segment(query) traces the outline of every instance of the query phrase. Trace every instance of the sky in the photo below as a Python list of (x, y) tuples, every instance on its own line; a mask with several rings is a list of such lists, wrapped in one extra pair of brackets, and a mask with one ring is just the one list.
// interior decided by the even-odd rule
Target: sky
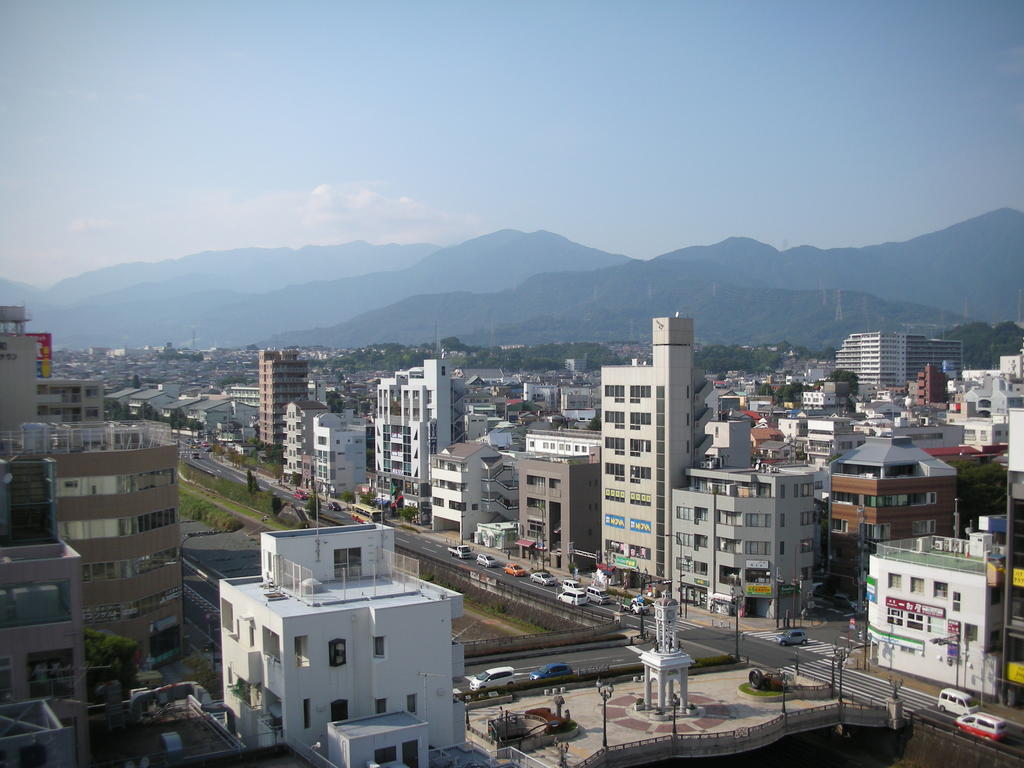
[(855, 246), (907, 239), (1001, 207), (1024, 209), (1024, 2), (1003, 2), (739, 2), (599, 2), (421, 2), (87, 2), (0, 0), (0, 278), (40, 285), (116, 263), (174, 258), (205, 250), (350, 242), (453, 244), (497, 229), (550, 230), (586, 245), (639, 258), (735, 236), (750, 236), (779, 248)]

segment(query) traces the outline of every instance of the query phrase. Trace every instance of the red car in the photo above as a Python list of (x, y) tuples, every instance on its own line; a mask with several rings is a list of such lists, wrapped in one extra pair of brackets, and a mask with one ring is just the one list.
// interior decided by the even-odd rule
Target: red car
[(294, 498), (298, 500), (308, 500), (309, 496), (308, 492), (300, 489), (301, 490), (296, 490), (294, 494)]

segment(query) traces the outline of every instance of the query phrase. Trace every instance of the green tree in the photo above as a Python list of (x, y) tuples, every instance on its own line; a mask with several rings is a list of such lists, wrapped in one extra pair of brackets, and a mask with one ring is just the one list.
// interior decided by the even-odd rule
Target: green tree
[(762, 383), (757, 392), (758, 396), (763, 396), (774, 397), (775, 391), (771, 384), (767, 382)]
[(191, 679), (207, 689), (214, 699), (220, 698), (222, 682), (221, 677), (214, 669), (210, 661), (205, 655), (196, 653), (183, 659), (183, 664), (189, 671)]
[(87, 668), (87, 689), (93, 697), (97, 686), (108, 681), (116, 680), (121, 683), (123, 695), (127, 697), (129, 691), (134, 686), (137, 669), (135, 659), (138, 645), (134, 640), (111, 633), (101, 632), (86, 628), (85, 633), (84, 649)]
[(279, 515), (281, 511), (283, 502), (280, 497), (275, 494), (271, 498), (271, 512), (275, 517)]
[(600, 431), (602, 427), (601, 416), (595, 415), (588, 423), (587, 430), (594, 431)]
[(367, 506), (374, 506), (374, 495), (371, 493), (365, 493), (360, 495), (360, 502)]
[(354, 492), (350, 490), (346, 490), (341, 494), (341, 498), (344, 502), (349, 503), (355, 503), (355, 496)]
[(253, 495), (259, 492), (259, 488), (258, 483), (250, 468), (247, 472), (246, 477), (247, 489), (250, 495)]
[(137, 389), (141, 388), (140, 378), (139, 378), (138, 374), (133, 374), (131, 382), (131, 387)]
[(302, 478), (300, 473), (296, 472), (291, 472), (291, 484), (297, 487), (301, 485)]
[(957, 495), (961, 529), (956, 533), (958, 537), (967, 525), (977, 530), (978, 516), (1002, 515), (1006, 513), (1007, 476), (1005, 468), (1000, 464), (953, 460), (947, 463), (957, 469)]

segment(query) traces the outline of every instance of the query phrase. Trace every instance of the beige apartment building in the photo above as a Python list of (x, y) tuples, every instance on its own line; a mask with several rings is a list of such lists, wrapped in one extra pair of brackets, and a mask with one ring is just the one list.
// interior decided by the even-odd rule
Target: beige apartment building
[(295, 401), (304, 401), (308, 399), (307, 390), (308, 362), (300, 358), (297, 350), (260, 350), (259, 357), (259, 436), (263, 442), (283, 445), (285, 441), (285, 414), (288, 403)]
[(703, 405), (709, 384), (693, 365), (693, 319), (663, 316), (652, 320), (653, 358), (650, 366), (634, 360), (632, 365), (602, 367), (602, 522), (603, 562), (614, 569), (624, 581), (635, 584), (650, 578), (675, 579), (671, 540), (673, 522), (670, 510), (672, 488), (685, 486), (685, 472), (711, 441), (703, 432), (712, 412)]
[(131, 638), (138, 642), (142, 662), (157, 665), (177, 658), (180, 652), (180, 631), (182, 619), (178, 513), (177, 448), (167, 425), (151, 422), (68, 425), (26, 424), (17, 430), (0, 433), (0, 457), (25, 457), (52, 458), (56, 467), (56, 514), (58, 535), (81, 555), (82, 577), (82, 617), (84, 625)]
[(87, 380), (55, 379), (37, 379), (36, 387), (37, 421), (53, 423), (101, 422), (104, 418), (103, 403), (104, 392), (102, 384), (98, 381)]

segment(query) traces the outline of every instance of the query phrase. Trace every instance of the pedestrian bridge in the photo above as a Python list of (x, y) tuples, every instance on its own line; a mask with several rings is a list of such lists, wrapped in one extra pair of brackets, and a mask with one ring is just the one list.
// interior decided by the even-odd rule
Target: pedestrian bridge
[(887, 708), (843, 702), (799, 710), (780, 715), (759, 725), (709, 733), (662, 736), (603, 748), (586, 759), (576, 764), (575, 768), (626, 768), (674, 759), (722, 756), (746, 752), (762, 748), (790, 735), (840, 725), (875, 727), (899, 727), (903, 722), (898, 713), (894, 719)]

